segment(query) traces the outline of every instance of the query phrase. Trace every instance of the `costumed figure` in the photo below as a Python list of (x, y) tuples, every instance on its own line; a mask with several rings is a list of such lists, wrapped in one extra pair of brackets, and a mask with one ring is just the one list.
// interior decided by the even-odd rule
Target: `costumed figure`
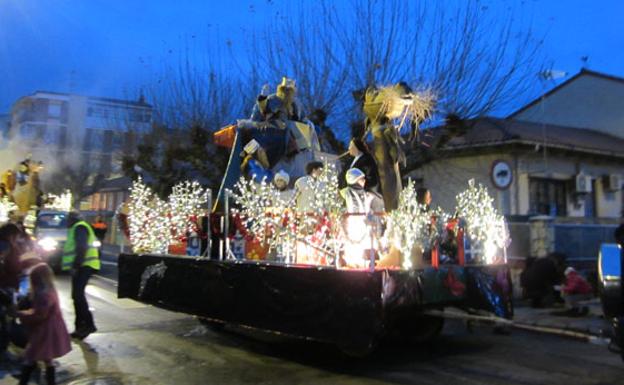
[(356, 168), (360, 170), (365, 174), (366, 179), (365, 190), (378, 192), (379, 177), (377, 165), (373, 156), (372, 156), (368, 147), (364, 141), (358, 138), (355, 138), (350, 141), (348, 151), (353, 158), (349, 168)]
[(276, 93), (267, 96), (265, 92), (268, 87), (265, 85), (260, 95), (258, 96), (251, 115), (251, 120), (258, 122), (267, 122), (273, 120), (281, 120), (282, 122), (287, 120), (300, 121), (303, 119), (302, 109), (296, 98), (296, 86), (294, 80), (283, 77), (281, 82), (277, 87)]
[(289, 188), (290, 176), (283, 170), (279, 170), (274, 176), (273, 180), (273, 184), (279, 193), (279, 198), (282, 203), (282, 206), (289, 207), (295, 203), (294, 201), (295, 191)]
[(344, 143), (337, 139), (335, 134), (330, 127), (328, 127), (326, 123), (327, 113), (321, 109), (316, 109), (310, 114), (309, 118), (314, 125), (317, 137), (319, 138), (320, 150), (327, 153), (340, 154), (345, 151)]
[(256, 140), (253, 139), (246, 144), (241, 154), (240, 154), (243, 159), (241, 163), (241, 168), (242, 174), (258, 183), (267, 182), (267, 183), (273, 180), (273, 174), (268, 168), (269, 164), (266, 153)]
[[(255, 103), (250, 119), (239, 119), (236, 124), (225, 127), (214, 134), (215, 144), (233, 149), (233, 153), (239, 153), (244, 145), (252, 140), (256, 141), (266, 154), (266, 161), (262, 165), (265, 170), (275, 173), (279, 170), (284, 170), (294, 180), (305, 175), (305, 165), (311, 161), (315, 160), (315, 153), (320, 150), (319, 141), (313, 123), (305, 118), (296, 96), (296, 88), (294, 80), (283, 78), (275, 93), (267, 96), (265, 87)], [(222, 208), (225, 189), (231, 189), (239, 178), (241, 169), (248, 166), (239, 167), (240, 158), (231, 156), (219, 193), (215, 209)]]
[(290, 177), (285, 171), (281, 170), (274, 174), (273, 185), (277, 191), (277, 200), (273, 209), (273, 215), (277, 216), (277, 220), (273, 224), (273, 231), (277, 232), (276, 236), (281, 240), (277, 244), (273, 250), (271, 250), (273, 259), (284, 262), (290, 262), (293, 252), (294, 236), (291, 230), (294, 222), (291, 208), (295, 203), (295, 191), (289, 187)]
[[(43, 166), (41, 162), (34, 163), (28, 159), (20, 163), (19, 169), (22, 170), (17, 173), (16, 181), (18, 180), (12, 193), (14, 201), (18, 208), (20, 215), (25, 215), (32, 206), (36, 206), (38, 197), (40, 193), (40, 184), (39, 173)], [(22, 176), (19, 176), (21, 172)]]
[[(298, 179), (295, 183), (295, 197), (298, 229), (297, 230), (299, 237), (304, 238), (313, 235), (319, 224), (320, 218), (314, 214), (314, 204), (316, 197), (316, 192), (325, 188), (324, 183), (318, 180), (323, 171), (324, 165), (321, 161), (311, 161), (306, 166), (306, 175)], [(311, 245), (312, 241), (298, 241), (297, 244), (296, 258), (298, 263), (305, 263), (318, 264), (322, 255)]]
[(12, 169), (8, 169), (5, 173), (2, 174), (2, 178), (0, 182), (4, 185), (6, 191), (10, 196), (11, 192), (14, 190), (16, 183), (16, 179), (15, 174)]
[(306, 165), (306, 175), (298, 179), (295, 184), (296, 206), (298, 212), (304, 214), (309, 212), (312, 210), (313, 204), (315, 198), (313, 185), (321, 174), (324, 166), (322, 162), (318, 161), (312, 161)]
[(385, 211), (382, 197), (377, 193), (365, 190), (366, 176), (362, 171), (356, 168), (350, 168), (346, 174), (347, 187), (340, 191), (341, 196), (345, 199), (347, 210), (347, 216), (344, 222), (345, 248), (343, 258), (347, 266), (354, 267), (367, 267), (370, 262), (370, 253), (374, 253), (379, 247), (379, 240), (383, 232), (383, 225), (379, 216), (375, 215)]
[(30, 155), (19, 164), (18, 169), (16, 176), (16, 180), (18, 184), (23, 186), (27, 183), (31, 168), (31, 159)]
[[(314, 151), (319, 151), (320, 147), (318, 137), (312, 122), (304, 118), (303, 111), (296, 97), (296, 88), (295, 81), (284, 77), (277, 87), (276, 93), (266, 96), (263, 91), (258, 97), (250, 120), (238, 120), (238, 126), (242, 129), (251, 129), (250, 133), (254, 139), (258, 140), (263, 147), (267, 148), (270, 167), (274, 170), (283, 169), (291, 176), (296, 178), (303, 175), (305, 165), (314, 159)], [(283, 130), (279, 141), (274, 137), (268, 140), (263, 140), (267, 133), (256, 131), (276, 128)]]
[[(378, 166), (380, 185), (387, 211), (397, 208), (399, 194), (402, 189), (399, 171), (399, 162), (405, 162), (405, 156), (401, 148), (402, 142), (400, 130), (405, 120), (409, 120), (413, 130), (418, 130), (418, 123), (430, 116), (433, 106), (433, 99), (429, 94), (415, 95), (403, 82), (394, 86), (381, 88), (371, 87), (365, 91), (363, 101), (363, 110), (366, 117), (366, 131), (364, 138), (369, 131), (373, 137), (374, 149), (373, 154)], [(393, 125), (393, 120), (399, 120), (398, 126)]]

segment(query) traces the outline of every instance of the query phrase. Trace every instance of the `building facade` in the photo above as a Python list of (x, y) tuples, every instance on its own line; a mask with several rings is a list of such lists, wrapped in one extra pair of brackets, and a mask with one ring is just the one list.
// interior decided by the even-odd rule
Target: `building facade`
[(12, 108), (10, 119), (9, 138), (12, 144), (32, 153), (37, 153), (38, 157), (53, 161), (60, 159), (78, 161), (97, 171), (107, 174), (111, 171), (114, 154), (123, 150), (124, 145), (131, 145), (134, 135), (150, 130), (152, 119), (152, 107), (142, 99), (135, 101), (86, 96), (70, 94), (37, 91), (16, 101)]
[(614, 222), (619, 218), (624, 208), (624, 195), (621, 188), (624, 183), (624, 139), (596, 131), (549, 125), (544, 126), (533, 123), (514, 120), (488, 118), (477, 121), (466, 135), (451, 140), (440, 150), (436, 159), (411, 172), (406, 175), (432, 191), (436, 203), (447, 210), (455, 208), (455, 195), (466, 188), (470, 179), (487, 186), (493, 196), (498, 210), (508, 216), (525, 216), (546, 215), (554, 217), (561, 221), (588, 222)]
[(8, 114), (0, 114), (0, 148), (1, 148), (5, 147), (8, 142), (9, 126), (10, 128), (9, 122), (10, 124), (10, 115)]
[(595, 258), (600, 242), (613, 242), (613, 230), (624, 213), (624, 79), (584, 70), (506, 118), (483, 118), (467, 122), (469, 128), (465, 134), (451, 139), (438, 150), (430, 160), (405, 175), (431, 190), (434, 204), (452, 212), (456, 204), (456, 195), (467, 188), (470, 178), (487, 187), (498, 210), (509, 219), (512, 236), (511, 256), (521, 258), (532, 255), (530, 232), (531, 222), (536, 218), (547, 218), (554, 228), (554, 244), (549, 246), (549, 251), (559, 251), (579, 260)]
[(524, 121), (593, 130), (624, 138), (624, 113), (622, 109), (624, 101), (624, 78), (617, 77), (584, 69), (577, 74), (561, 84), (510, 115), (508, 118)]

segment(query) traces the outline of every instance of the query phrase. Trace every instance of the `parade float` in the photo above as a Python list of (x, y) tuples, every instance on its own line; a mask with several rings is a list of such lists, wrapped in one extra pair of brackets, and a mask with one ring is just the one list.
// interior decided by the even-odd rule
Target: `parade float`
[[(214, 141), (231, 149), (229, 163), (214, 206), (209, 193), (198, 185), (185, 185), (166, 200), (159, 199), (140, 179), (133, 185), (127, 210), (127, 227), (134, 253), (119, 255), (119, 296), (198, 316), (203, 322), (215, 325), (235, 325), (335, 344), (347, 354), (359, 355), (369, 353), (385, 335), (398, 333), (414, 340), (428, 339), (440, 332), (444, 318), (455, 317), (505, 322), (513, 316), (511, 281), (505, 253), (508, 237), (503, 217), (497, 214), (486, 188), (472, 181), (457, 197), (457, 206), (451, 215), (416, 202), (414, 183), (410, 182), (403, 189), (399, 173), (401, 126), (410, 121), (412, 128), (429, 115), (434, 104), (430, 93), (414, 93), (402, 85), (367, 90), (362, 103), (379, 173), (384, 211), (376, 211), (365, 205), (359, 209), (341, 199), (337, 156), (321, 153), (313, 125), (301, 117), (294, 96), (294, 83), (284, 80), (275, 94), (259, 97), (250, 120), (242, 120), (216, 133)], [(314, 160), (323, 162), (322, 172), (306, 184), (313, 199), (303, 208), (296, 203), (299, 196), (286, 194), (272, 183), (273, 176), (283, 171), (289, 175), (289, 186), (305, 174), (305, 165)], [(168, 254), (170, 244), (187, 235), (204, 233), (210, 242), (201, 256), (184, 256)], [(209, 216), (210, 229), (202, 229), (200, 217)]]

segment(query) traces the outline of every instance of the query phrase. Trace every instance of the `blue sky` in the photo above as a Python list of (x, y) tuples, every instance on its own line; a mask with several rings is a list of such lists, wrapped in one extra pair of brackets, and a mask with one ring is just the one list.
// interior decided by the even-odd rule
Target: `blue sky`
[[(274, 14), (288, 2), (284, 0), (211, 1), (207, 0), (151, 1), (121, 0), (0, 0), (0, 113), (7, 112), (18, 97), (40, 90), (78, 93), (111, 97), (123, 97), (136, 94), (136, 90), (163, 64), (177, 57), (185, 46), (200, 46), (208, 41), (224, 42), (227, 38), (239, 47), (251, 31), (271, 21)], [(553, 0), (493, 1), (481, 1), (493, 10), (502, 12), (512, 5), (525, 26), (531, 24), (536, 34), (545, 36), (545, 54), (553, 63), (553, 68), (569, 72), (568, 77), (579, 71), (583, 64), (580, 57), (588, 56), (587, 68), (624, 77), (624, 27), (620, 19), (624, 12), (624, 2), (617, 0), (591, 1), (583, 0)]]

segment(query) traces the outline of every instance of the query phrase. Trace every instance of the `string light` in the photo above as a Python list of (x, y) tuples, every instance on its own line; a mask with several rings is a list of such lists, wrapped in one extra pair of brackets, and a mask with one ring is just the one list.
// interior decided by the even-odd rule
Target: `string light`
[(172, 189), (172, 193), (169, 196), (167, 201), (171, 234), (173, 239), (182, 240), (190, 233), (199, 231), (198, 219), (200, 215), (205, 215), (205, 209), (207, 201), (211, 193), (210, 189), (205, 189), (196, 181), (185, 181), (175, 185)]
[[(281, 199), (279, 191), (271, 184), (264, 181), (260, 184), (242, 177), (236, 185), (233, 197), (240, 208), (234, 211), (241, 215), (243, 224), (251, 237), (261, 239), (268, 247), (293, 251), (293, 240), (297, 240), (297, 248), (301, 253), (316, 254), (320, 251), (323, 256), (337, 256), (349, 241), (338, 225), (342, 219), (345, 209), (338, 194), (337, 172), (333, 165), (325, 165), (324, 171), (318, 178), (309, 181), (314, 200), (308, 212), (297, 211), (294, 217), (288, 203)], [(403, 257), (402, 268), (411, 270), (413, 266), (411, 255), (418, 248), (422, 251), (443, 240), (447, 224), (452, 217), (440, 208), (429, 210), (423, 205), (418, 203), (414, 183), (410, 180), (400, 194), (398, 208), (387, 215), (387, 227), (381, 243), (386, 246), (390, 244), (400, 251)], [(504, 218), (494, 209), (493, 200), (485, 187), (470, 180), (467, 190), (457, 195), (457, 205), (454, 218), (462, 218), (465, 223), (466, 236), (471, 240), (474, 252), (478, 252), (485, 263), (494, 263), (500, 249), (508, 246), (509, 238)], [(324, 263), (331, 263), (328, 258)]]
[(147, 186), (143, 183), (140, 177), (133, 184), (130, 190), (128, 209), (129, 210), (128, 219), (130, 238), (131, 243), (134, 251), (138, 253), (167, 253), (171, 235), (170, 226), (170, 222), (168, 214), (168, 205), (162, 200)]
[(498, 214), (493, 204), (493, 199), (489, 194), (487, 188), (480, 184), (475, 187), (475, 181), (471, 179), (467, 190), (457, 195), (457, 206), (456, 211), (457, 215), (465, 220), (466, 224), (466, 233), (470, 240), (473, 250), (480, 251), (483, 262), (487, 264), (494, 263), (499, 249), (506, 247), (510, 241), (504, 217)]
[(339, 219), (344, 210), (338, 191), (338, 174), (334, 165), (326, 163), (321, 174), (316, 178), (310, 178), (308, 187), (314, 197), (311, 206), (304, 212), (296, 207), (290, 208), (295, 202), (283, 200), (280, 193), (273, 185), (265, 180), (259, 183), (243, 177), (236, 183), (233, 193), (233, 197), (236, 203), (241, 208), (233, 211), (240, 215), (243, 223), (251, 236), (261, 240), (271, 249), (277, 248), (282, 255), (291, 255), (295, 249), (295, 240), (300, 240), (299, 244), (312, 245), (314, 248), (304, 247), (304, 253), (313, 253), (312, 249), (323, 251), (323, 255), (337, 255), (341, 244), (338, 239), (338, 227), (334, 225)]
[[(427, 211), (426, 206), (418, 203), (416, 195), (416, 190), (413, 182), (409, 179), (408, 185), (400, 192), (398, 208), (392, 211), (388, 215), (388, 226), (384, 238), (400, 251), (403, 257), (402, 265), (404, 269), (410, 269), (413, 267), (411, 257), (414, 248), (419, 248), (423, 251), (438, 235), (437, 227), (430, 226), (431, 222), (432, 213)], [(441, 215), (441, 210), (439, 210), (438, 215)]]
[(3, 196), (5, 197), (0, 198), (0, 224), (1, 224), (8, 221), (9, 219), (9, 214), (13, 211), (18, 209), (17, 205), (13, 202), (9, 200), (7, 196)]
[(169, 244), (184, 239), (189, 233), (198, 231), (198, 218), (205, 213), (204, 209), (210, 193), (210, 189), (205, 189), (196, 181), (191, 182), (187, 181), (176, 184), (166, 202), (161, 199), (139, 178), (132, 186), (130, 190), (128, 222), (131, 242), (135, 252), (162, 253), (167, 253)]
[(65, 192), (59, 195), (51, 194), (48, 195), (48, 203), (43, 206), (47, 209), (61, 211), (71, 211), (73, 206), (73, 198), (72, 193), (67, 189)]

